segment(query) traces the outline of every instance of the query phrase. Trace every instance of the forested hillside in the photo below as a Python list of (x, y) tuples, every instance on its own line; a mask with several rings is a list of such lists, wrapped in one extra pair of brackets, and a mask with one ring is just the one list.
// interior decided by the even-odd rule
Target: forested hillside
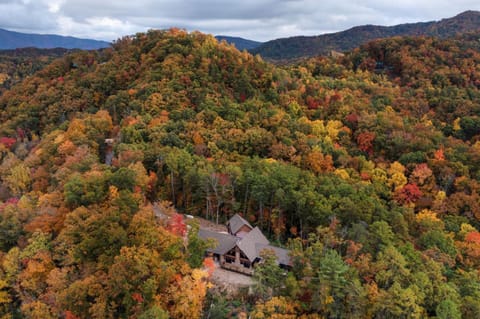
[[(0, 302), (2, 314), (15, 318), (195, 318), (214, 313), (217, 318), (235, 317), (234, 306), (255, 318), (447, 318), (474, 318), (480, 311), (480, 102), (479, 33), (441, 41), (433, 38), (395, 38), (372, 42), (337, 60), (315, 58), (279, 68), (207, 35), (172, 29), (122, 38), (103, 51), (75, 52), (62, 57), (0, 96), (1, 204), (0, 225)], [(235, 303), (218, 295), (207, 296), (208, 273), (199, 260), (205, 246), (191, 231), (188, 243), (183, 238), (185, 226), (174, 210), (222, 223), (238, 212), (280, 246), (291, 248), (292, 270), (286, 274), (267, 258), (255, 277), (254, 293)], [(174, 216), (171, 223), (155, 222), (151, 202), (161, 202), (159, 209)]]
[(372, 40), (397, 36), (433, 36), (445, 39), (446, 38), (469, 32), (476, 32), (480, 30), (480, 12), (476, 11), (466, 11), (451, 18), (443, 19), (439, 21), (422, 22), (401, 24), (393, 26), (366, 25), (358, 26), (343, 31), (315, 36), (296, 36), (288, 38), (277, 39), (266, 42), (255, 48), (251, 49), (252, 54), (259, 54), (268, 59), (275, 60), (287, 60), (324, 55), (328, 55), (332, 51), (338, 51), (340, 52), (349, 51)]
[(214, 37), (219, 41), (225, 40), (227, 42), (231, 44), (234, 44), (237, 49), (241, 51), (245, 49), (248, 50), (253, 49), (257, 47), (263, 43), (260, 42), (251, 40), (238, 37), (236, 37), (219, 35)]
[(13, 85), (21, 81), (28, 76), (32, 75), (50, 63), (55, 59), (61, 57), (66, 54), (69, 50), (60, 48), (54, 49), (23, 48), (24, 49), (8, 50), (0, 50), (0, 93), (9, 88)]

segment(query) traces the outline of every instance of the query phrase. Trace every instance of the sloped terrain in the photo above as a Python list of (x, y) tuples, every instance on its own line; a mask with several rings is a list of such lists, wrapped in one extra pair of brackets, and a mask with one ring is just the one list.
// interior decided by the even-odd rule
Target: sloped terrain
[[(460, 318), (473, 318), (479, 312), (480, 221), (480, 56), (477, 33), (448, 39), (401, 37), (371, 42), (336, 60), (319, 57), (279, 68), (207, 35), (172, 29), (125, 37), (106, 50), (67, 54), (0, 95), (1, 186), (0, 242), (2, 246), (0, 282), (2, 313), (26, 317), (115, 318), (195, 318), (213, 310), (225, 317), (236, 308), (258, 319), (281, 314), (310, 318)], [(254, 276), (254, 295), (235, 302), (220, 296), (206, 296), (208, 268), (201, 270), (206, 243), (195, 237), (194, 224), (187, 240), (182, 240), (186, 227), (178, 211), (222, 222), (239, 212), (253, 225), (261, 228), (271, 241), (290, 248), (293, 267), (288, 273), (278, 267), (265, 252), (264, 261)], [(158, 210), (172, 217), (169, 222), (156, 222), (150, 203), (159, 201)]]
[(344, 31), (316, 36), (300, 36), (273, 40), (265, 43), (251, 50), (252, 53), (262, 55), (265, 59), (278, 60), (284, 60), (321, 55), (328, 55), (332, 51), (336, 51), (340, 52), (349, 51), (372, 40), (397, 36), (434, 36), (440, 38), (445, 38), (450, 37), (468, 32), (474, 32), (480, 30), (480, 13), (476, 11), (466, 11), (454, 17), (437, 21), (402, 24), (394, 26), (381, 26), (371, 25), (357, 26)]

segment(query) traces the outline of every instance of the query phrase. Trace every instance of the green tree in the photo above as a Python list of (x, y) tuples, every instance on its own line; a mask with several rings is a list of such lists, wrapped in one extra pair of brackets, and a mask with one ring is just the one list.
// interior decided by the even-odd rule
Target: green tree
[(283, 281), (283, 270), (279, 266), (277, 262), (277, 258), (273, 250), (264, 249), (260, 254), (262, 261), (256, 265), (254, 270), (253, 279), (255, 283), (255, 289), (258, 295), (259, 295), (266, 300), (277, 294), (281, 285)]
[(16, 205), (12, 204), (7, 204), (4, 208), (0, 215), (0, 249), (5, 252), (16, 245), (20, 237), (24, 234), (22, 222), (19, 211)]
[(188, 231), (187, 257), (187, 263), (193, 268), (199, 268), (202, 266), (206, 250), (209, 248), (213, 247), (213, 243), (210, 241), (201, 239), (198, 235), (199, 227), (198, 223), (194, 222), (189, 224), (190, 228)]
[(169, 317), (168, 313), (158, 306), (154, 306), (156, 305), (153, 306), (142, 313), (138, 316), (138, 319), (168, 319)]
[(347, 287), (350, 279), (349, 276), (349, 266), (345, 264), (340, 255), (334, 250), (328, 249), (321, 257), (317, 266), (314, 266), (313, 270), (315, 274), (309, 287), (312, 292), (312, 304), (311, 306), (314, 310), (331, 317), (340, 317), (345, 309), (344, 299), (347, 293)]
[(7, 183), (13, 194), (17, 195), (17, 196), (22, 194), (28, 190), (30, 185), (31, 180), (30, 175), (31, 177), (30, 169), (26, 167), (23, 163), (19, 163), (21, 164), (15, 166), (10, 170), (10, 174), (5, 178), (5, 182)]
[(129, 168), (122, 167), (115, 171), (110, 178), (110, 183), (115, 186), (120, 190), (127, 190), (132, 191), (136, 183), (135, 184), (136, 180), (135, 172)]
[(424, 318), (425, 314), (423, 308), (418, 304), (418, 300), (415, 292), (417, 289), (413, 285), (403, 289), (399, 283), (394, 283), (388, 290), (383, 292), (380, 303), (378, 305), (378, 310), (375, 315), (381, 318)]
[(442, 319), (458, 319), (462, 318), (462, 316), (457, 304), (451, 300), (447, 299), (442, 301), (437, 305), (436, 312), (437, 318)]

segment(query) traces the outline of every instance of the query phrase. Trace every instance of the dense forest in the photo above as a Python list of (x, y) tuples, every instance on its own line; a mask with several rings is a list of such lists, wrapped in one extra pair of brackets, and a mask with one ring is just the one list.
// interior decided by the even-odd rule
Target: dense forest
[(0, 93), (17, 83), (21, 82), (25, 78), (32, 75), (36, 72), (42, 69), (55, 59), (64, 56), (69, 50), (60, 48), (52, 49), (22, 48), (21, 49), (9, 50), (0, 50)]
[(314, 36), (296, 36), (288, 38), (282, 38), (269, 41), (252, 48), (246, 48), (254, 54), (259, 54), (266, 59), (277, 60), (288, 60), (305, 57), (311, 57), (319, 55), (326, 55), (333, 51), (343, 52), (352, 50), (370, 41), (378, 39), (399, 36), (434, 36), (440, 38), (449, 38), (463, 33), (480, 31), (480, 11), (466, 11), (451, 18), (444, 19), (437, 21), (410, 23), (388, 26), (368, 25), (356, 26), (347, 30)]
[[(0, 95), (0, 312), (3, 318), (197, 318), (232, 318), (242, 313), (259, 318), (476, 318), (480, 311), (480, 33), (448, 39), (401, 37), (373, 41), (336, 60), (318, 57), (278, 67), (207, 35), (173, 29), (121, 38), (105, 51), (75, 51), (55, 61)], [(201, 263), (206, 244), (196, 237), (194, 224), (188, 234), (180, 212), (223, 223), (236, 212), (261, 229), (274, 242), (291, 250), (292, 270), (285, 274), (268, 256), (255, 272), (253, 292), (230, 301), (225, 295), (208, 294), (210, 265)], [(160, 211), (174, 215), (170, 222), (156, 221), (152, 202)]]

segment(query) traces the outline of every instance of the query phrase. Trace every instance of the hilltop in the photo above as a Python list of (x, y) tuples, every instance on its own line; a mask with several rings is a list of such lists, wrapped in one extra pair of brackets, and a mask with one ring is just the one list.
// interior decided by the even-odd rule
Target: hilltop
[(300, 36), (273, 40), (264, 43), (258, 47), (251, 50), (252, 53), (261, 55), (265, 58), (275, 60), (292, 59), (304, 57), (311, 57), (319, 55), (326, 55), (333, 51), (349, 51), (363, 44), (376, 39), (398, 36), (433, 36), (441, 38), (447, 38), (459, 34), (476, 31), (480, 30), (480, 12), (476, 11), (466, 11), (454, 17), (437, 21), (413, 23), (402, 24), (394, 26), (381, 26), (371, 25), (357, 26), (344, 31), (316, 36)]

